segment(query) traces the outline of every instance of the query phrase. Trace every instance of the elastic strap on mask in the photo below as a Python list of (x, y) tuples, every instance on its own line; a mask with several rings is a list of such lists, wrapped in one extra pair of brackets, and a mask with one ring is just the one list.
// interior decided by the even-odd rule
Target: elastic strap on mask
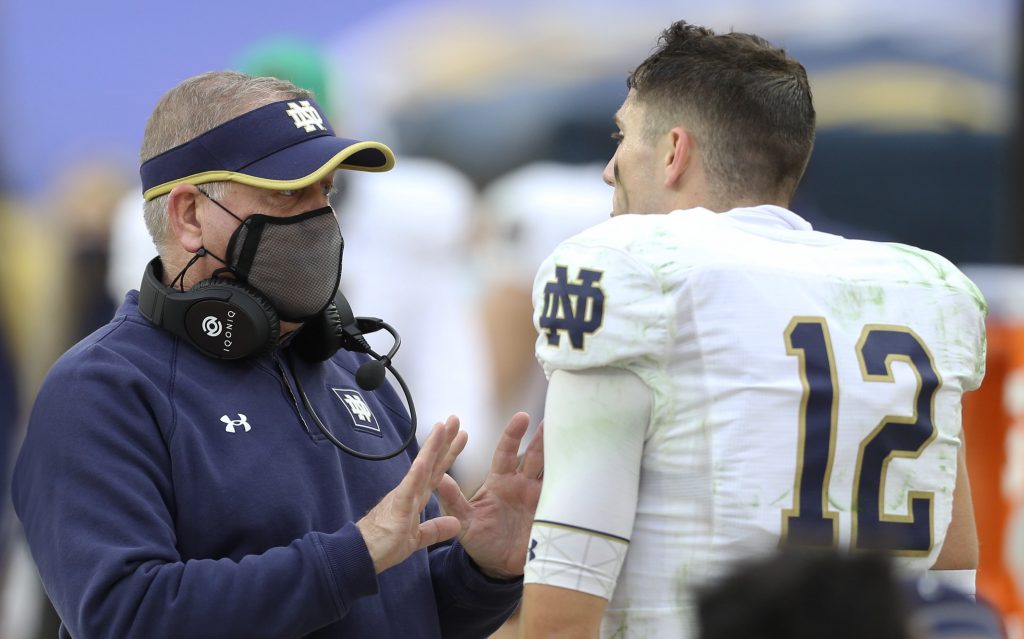
[(222, 209), (241, 223), (243, 220), (236, 215), (226, 207), (218, 201), (207, 194), (202, 188), (196, 187), (198, 191), (202, 194), (208, 199)]
[[(222, 263), (227, 264), (224, 260), (201, 246), (174, 279), (169, 286), (173, 288), (177, 285), (180, 291), (184, 293), (184, 277), (187, 270), (193, 266), (197, 260), (204, 256), (209, 255)], [(216, 279), (226, 272), (239, 277), (235, 270), (227, 266), (216, 269), (211, 275), (211, 279)]]
[(169, 287), (174, 288), (177, 284), (180, 291), (184, 293), (184, 277), (187, 270), (193, 266), (197, 260), (206, 255), (207, 251), (201, 246), (184, 267), (172, 281)]
[[(240, 227), (244, 227), (246, 236), (235, 267), (231, 267), (225, 260), (213, 256), (228, 267), (224, 269), (219, 269), (212, 275), (216, 277), (223, 272), (230, 272), (244, 282), (248, 280), (247, 276), (251, 269), (264, 227), (263, 219), (251, 217), (247, 220), (243, 220), (220, 202), (207, 194), (204, 190), (197, 187), (199, 192), (224, 211), (240, 222)], [(234, 244), (240, 229), (235, 232), (228, 247), (228, 254), (229, 258), (234, 252)]]
[(224, 260), (201, 246), (195, 254), (171, 283), (172, 289), (175, 284), (180, 282), (179, 289), (184, 293), (184, 276), (186, 271), (201, 257), (208, 255), (226, 265), (215, 270), (211, 275), (211, 279), (218, 279), (223, 273), (229, 273), (241, 279), (234, 269), (230, 268)]

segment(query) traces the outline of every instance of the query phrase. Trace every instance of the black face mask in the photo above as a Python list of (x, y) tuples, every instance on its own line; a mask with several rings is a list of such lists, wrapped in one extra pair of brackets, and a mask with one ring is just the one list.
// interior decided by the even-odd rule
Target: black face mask
[(297, 215), (284, 218), (255, 213), (243, 220), (214, 199), (209, 199), (240, 222), (228, 243), (226, 260), (206, 251), (227, 266), (214, 272), (213, 277), (228, 272), (257, 290), (272, 304), (283, 321), (302, 322), (315, 316), (325, 309), (337, 292), (340, 280), (344, 244), (337, 219), (332, 208), (327, 206)]

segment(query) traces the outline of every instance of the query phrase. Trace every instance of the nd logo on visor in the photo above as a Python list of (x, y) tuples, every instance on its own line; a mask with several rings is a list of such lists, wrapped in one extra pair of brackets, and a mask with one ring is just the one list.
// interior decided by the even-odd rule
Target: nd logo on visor
[(296, 128), (303, 128), (308, 134), (317, 130), (326, 131), (323, 119), (316, 107), (312, 106), (308, 100), (304, 100), (297, 102), (288, 102), (288, 108), (285, 113), (291, 117)]

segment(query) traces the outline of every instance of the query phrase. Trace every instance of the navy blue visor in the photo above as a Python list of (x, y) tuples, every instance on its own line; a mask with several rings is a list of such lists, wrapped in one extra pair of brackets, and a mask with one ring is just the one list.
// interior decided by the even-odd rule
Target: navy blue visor
[(231, 181), (266, 189), (289, 190), (303, 188), (319, 181), (340, 168), (378, 172), (390, 170), (395, 162), (393, 152), (383, 143), (338, 138), (314, 99), (292, 99), (268, 104), (230, 120), (191, 140), (151, 158), (142, 164), (140, 171), (145, 201), (170, 192), (178, 183), (199, 184), (218, 181)]

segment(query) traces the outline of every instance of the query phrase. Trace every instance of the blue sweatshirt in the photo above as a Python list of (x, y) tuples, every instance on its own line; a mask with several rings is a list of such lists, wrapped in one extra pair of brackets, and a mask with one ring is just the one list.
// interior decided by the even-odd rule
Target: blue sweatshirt
[[(341, 351), (323, 365), (306, 363), (285, 348), (241, 363), (216, 361), (145, 320), (137, 309), (137, 293), (131, 292), (111, 322), (72, 348), (51, 369), (37, 397), (14, 473), (13, 501), (46, 590), (63, 622), (60, 636), (78, 639), (115, 638), (392, 638), (485, 637), (502, 623), (520, 600), (522, 581), (496, 582), (481, 575), (457, 541), (429, 548), (378, 575), (355, 523), (402, 479), (416, 451), (385, 461), (369, 462), (344, 454), (326, 440), (297, 392), (296, 376), (319, 417), (345, 445), (375, 455), (396, 449), (410, 428), (407, 412), (389, 384), (372, 393), (358, 389), (353, 374), (365, 356)], [(432, 499), (426, 516), (439, 513)]]

